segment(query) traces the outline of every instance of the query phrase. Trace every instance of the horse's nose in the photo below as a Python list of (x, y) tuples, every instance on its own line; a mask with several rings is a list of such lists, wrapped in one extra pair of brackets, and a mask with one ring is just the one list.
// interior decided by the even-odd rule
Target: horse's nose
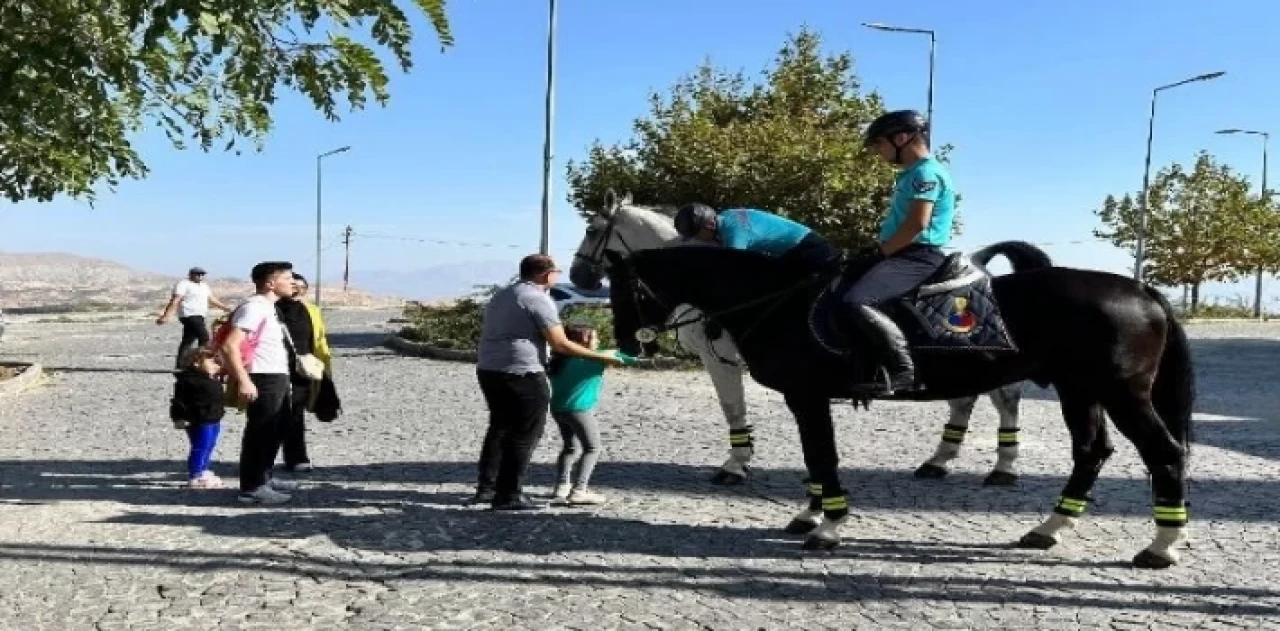
[(569, 276), (572, 283), (579, 288), (589, 290), (595, 290), (601, 288), (601, 276), (595, 267), (586, 261), (578, 259), (570, 266)]

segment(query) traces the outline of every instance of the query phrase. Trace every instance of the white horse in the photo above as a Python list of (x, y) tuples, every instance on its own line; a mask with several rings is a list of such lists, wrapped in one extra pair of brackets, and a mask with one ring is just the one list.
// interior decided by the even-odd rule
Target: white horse
[[(697, 355), (711, 378), (728, 425), (730, 450), (728, 458), (711, 478), (715, 484), (740, 484), (746, 480), (749, 464), (754, 454), (753, 426), (747, 419), (744, 385), (745, 367), (733, 342), (725, 332), (714, 332), (709, 337), (706, 325), (700, 322), (700, 311), (689, 305), (677, 305), (666, 323), (691, 322), (674, 329), (678, 343), (689, 352)], [(680, 238), (673, 224), (674, 206), (642, 206), (632, 204), (629, 194), (620, 199), (610, 191), (604, 207), (588, 220), (586, 231), (570, 270), (570, 281), (584, 289), (598, 289), (607, 273), (608, 261), (603, 252), (610, 249), (623, 255), (646, 249), (694, 243)], [(1015, 464), (1018, 454), (1018, 414), (1022, 391), (1020, 381), (987, 393), (999, 415), (997, 458), (995, 465), (983, 482), (988, 485), (1014, 485), (1018, 479)], [(978, 396), (965, 398), (949, 400), (950, 415), (934, 454), (914, 472), (921, 478), (941, 478), (948, 474), (947, 465), (959, 455)], [(985, 266), (992, 255), (979, 252), (972, 257), (976, 264)]]

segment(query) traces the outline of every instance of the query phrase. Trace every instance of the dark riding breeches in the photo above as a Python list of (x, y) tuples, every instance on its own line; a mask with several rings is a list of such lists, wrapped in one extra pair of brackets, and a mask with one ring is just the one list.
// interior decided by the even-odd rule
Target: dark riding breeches
[(913, 244), (895, 253), (888, 258), (876, 264), (857, 279), (844, 294), (843, 299), (846, 304), (858, 306), (877, 306), (886, 301), (900, 297), (914, 290), (941, 266), (946, 257), (940, 249), (932, 245)]
[(842, 252), (823, 237), (814, 232), (809, 232), (794, 246), (782, 255), (780, 259), (799, 268), (803, 268), (813, 273), (820, 273), (833, 270), (835, 265), (841, 260)]

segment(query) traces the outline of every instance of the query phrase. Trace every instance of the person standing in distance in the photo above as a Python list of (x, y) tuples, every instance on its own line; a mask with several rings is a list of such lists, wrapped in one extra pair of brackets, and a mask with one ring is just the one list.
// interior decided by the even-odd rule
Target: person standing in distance
[[(878, 306), (913, 291), (941, 266), (946, 257), (942, 250), (951, 240), (954, 215), (955, 194), (950, 173), (930, 152), (928, 139), (929, 123), (915, 110), (900, 110), (886, 113), (874, 120), (865, 131), (863, 144), (898, 169), (889, 209), (881, 225), (877, 243), (859, 254), (873, 265), (851, 285), (843, 297), (846, 304), (851, 306), (854, 321), (871, 342), (889, 373), (889, 388), (893, 391), (916, 389), (915, 370), (904, 333)], [(885, 384), (861, 384), (875, 391), (882, 391)]]
[[(252, 268), (251, 277), (256, 289), (255, 294), (238, 307), (231, 317), (232, 328), (221, 348), (242, 402), (248, 405), (239, 461), (240, 490), (238, 501), (249, 504), (280, 504), (290, 500), (291, 496), (283, 492), (296, 488), (296, 482), (272, 479), (270, 471), (281, 445), (290, 413), (290, 376), (294, 353), (274, 305), (280, 299), (294, 294), (294, 282), (291, 264), (286, 262), (262, 262)], [(253, 348), (251, 356), (241, 357), (241, 344), (247, 337)]]
[(188, 348), (195, 346), (208, 346), (210, 336), (206, 322), (210, 303), (228, 313), (230, 309), (213, 294), (209, 286), (204, 280), (207, 272), (199, 267), (194, 267), (189, 270), (187, 278), (176, 283), (169, 300), (156, 321), (157, 325), (166, 325), (176, 308), (183, 331), (175, 362), (175, 369), (182, 369), (181, 360)]
[(479, 476), (476, 495), (467, 502), (472, 504), (488, 502), (494, 510), (527, 510), (544, 508), (523, 493), (522, 479), (544, 429), (551, 398), (550, 386), (545, 369), (548, 363), (548, 344), (560, 355), (593, 359), (611, 366), (619, 366), (624, 361), (613, 354), (596, 352), (568, 339), (555, 304), (548, 292), (560, 271), (549, 256), (535, 253), (520, 261), (518, 281), (500, 290), (491, 297), (485, 308), (478, 351), (477, 378), (489, 410), (489, 423), (478, 462)]

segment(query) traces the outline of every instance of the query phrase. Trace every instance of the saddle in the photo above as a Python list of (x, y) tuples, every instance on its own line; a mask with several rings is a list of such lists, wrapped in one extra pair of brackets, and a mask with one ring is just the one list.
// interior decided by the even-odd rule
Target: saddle
[[(993, 294), (990, 276), (961, 253), (949, 254), (940, 267), (913, 291), (883, 306), (883, 310), (903, 331), (913, 357), (922, 354), (970, 352), (1004, 353), (1018, 350), (1008, 333)], [(856, 355), (859, 333), (850, 325), (848, 313), (849, 307), (841, 301), (845, 291), (853, 279), (842, 276), (829, 284), (815, 299), (810, 309), (809, 322), (811, 333), (820, 346), (833, 354), (845, 357)]]

